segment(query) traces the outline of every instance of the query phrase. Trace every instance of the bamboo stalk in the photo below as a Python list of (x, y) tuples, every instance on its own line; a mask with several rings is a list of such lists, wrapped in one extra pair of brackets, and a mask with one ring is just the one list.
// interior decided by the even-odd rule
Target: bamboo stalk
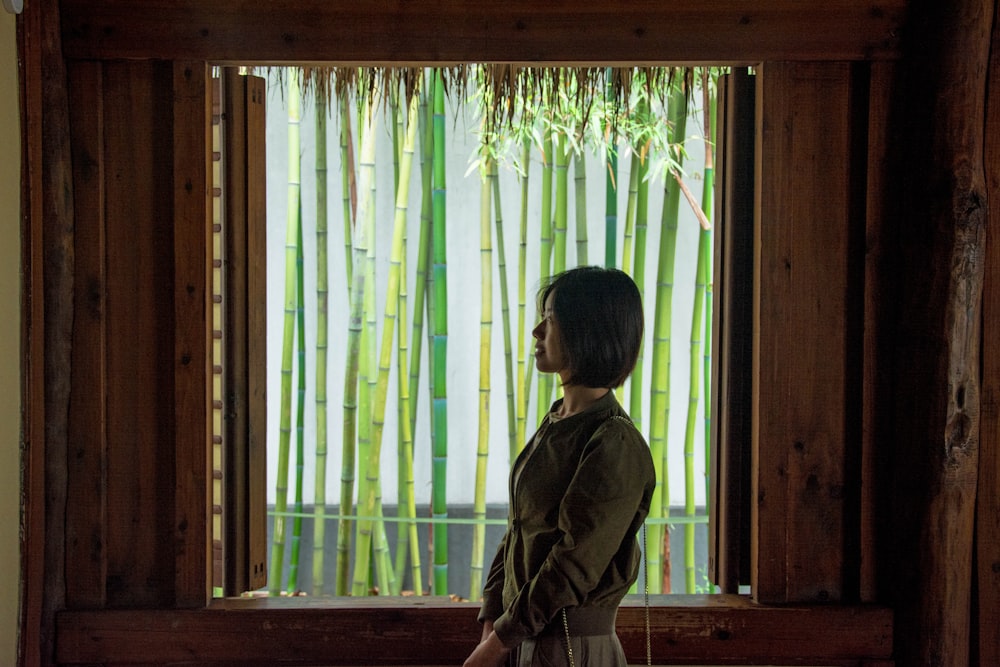
[(283, 575), (288, 483), (288, 471), (291, 430), (291, 397), (293, 340), (295, 324), (296, 282), (296, 255), (299, 220), (300, 174), (299, 147), (300, 99), (298, 75), (294, 71), (288, 78), (288, 190), (285, 265), (285, 287), (282, 358), (278, 463), (276, 479), (276, 496), (268, 586), (270, 595), (275, 596), (280, 594)]
[[(641, 294), (645, 294), (646, 247), (648, 220), (649, 183), (647, 177), (649, 169), (649, 156), (640, 160), (637, 190), (636, 195), (634, 261), (633, 278)], [(641, 341), (635, 367), (630, 378), (630, 396), (629, 415), (636, 427), (642, 431), (643, 425), (642, 403), (644, 388), (644, 359), (645, 342)], [(648, 112), (648, 104), (642, 108)]]
[[(441, 70), (436, 70), (433, 114), (434, 128), (433, 199), (433, 275), (434, 280), (433, 359), (434, 386), (433, 393), (433, 412), (434, 434), (432, 464), (432, 514), (434, 519), (446, 519), (448, 515), (447, 504), (447, 389), (446, 385), (447, 345), (446, 219), (445, 138), (445, 96)], [(433, 592), (437, 595), (447, 594), (448, 544), (447, 523), (434, 524), (433, 543)]]
[(312, 568), (312, 595), (323, 595), (325, 582), (324, 563), (325, 549), (327, 450), (327, 400), (329, 283), (328, 272), (328, 249), (327, 140), (327, 105), (325, 96), (317, 95), (316, 106), (316, 210), (317, 302), (315, 389), (316, 432), (315, 451), (313, 545)]
[(518, 444), (516, 414), (515, 375), (513, 367), (513, 352), (509, 302), (509, 295), (503, 226), (499, 175), (496, 160), (491, 160), (489, 167), (489, 178), (491, 185), (495, 224), (500, 290), (502, 329), (504, 344), (504, 354), (508, 423), (509, 462), (513, 462), (518, 452)]
[[(710, 485), (711, 455), (711, 438), (712, 402), (711, 398), (712, 328), (714, 303), (713, 272), (712, 265), (714, 241), (710, 239), (705, 245), (705, 250), (708, 254), (705, 260), (708, 266), (706, 278), (704, 352), (703, 377), (705, 390), (704, 407), (704, 432), (706, 512), (711, 498)], [(707, 220), (711, 223), (713, 215), (714, 189), (714, 162), (715, 130), (717, 107), (712, 78), (708, 68), (703, 68), (702, 79), (705, 113), (705, 159), (702, 201), (702, 210)], [(709, 230), (702, 229), (702, 233), (712, 236), (711, 225)]]
[(354, 224), (356, 217), (357, 197), (354, 164), (354, 155), (352, 138), (350, 104), (345, 90), (339, 97), (340, 126), (341, 171), (342, 183), (342, 201), (344, 228), (344, 242), (346, 277), (346, 288), (350, 297), (353, 270), (352, 249), (352, 240)]
[(296, 250), (296, 326), (297, 384), (295, 429), (296, 433), (296, 464), (294, 514), (289, 564), (289, 574), (287, 590), (290, 595), (298, 592), (298, 575), (300, 555), (302, 524), (305, 439), (304, 435), (306, 380), (305, 325), (303, 244), (303, 233), (301, 221), (301, 199), (300, 197)]
[[(343, 517), (338, 525), (336, 595), (344, 595), (348, 593), (349, 555), (353, 522), (350, 518), (354, 511), (354, 487), (357, 452), (356, 448), (358, 432), (358, 396), (360, 389), (361, 344), (363, 335), (364, 297), (366, 289), (364, 266), (367, 259), (368, 231), (365, 224), (359, 225), (353, 247), (354, 278), (351, 285), (351, 297), (344, 392), (344, 415), (341, 478), (340, 512)], [(359, 175), (360, 189), (365, 195), (359, 203), (358, 220), (366, 219), (368, 209), (375, 204), (370, 199), (371, 181), (374, 177), (374, 142), (375, 128), (374, 115), (366, 111), (362, 113), (367, 120), (363, 129)]]
[[(390, 252), (390, 264), (380, 349), (376, 359), (374, 344), (371, 349), (371, 354), (377, 368), (372, 385), (371, 437), (359, 499), (359, 504), (363, 518), (359, 519), (358, 546), (356, 553), (354, 582), (351, 593), (358, 596), (364, 593), (369, 567), (365, 560), (369, 547), (374, 550), (374, 567), (378, 591), (392, 591), (395, 586), (394, 572), (390, 564), (391, 559), (385, 534), (381, 486), (381, 454), (392, 352), (400, 294), (401, 270), (406, 224), (407, 197), (417, 123), (416, 118), (418, 98), (413, 97), (410, 110), (410, 122), (399, 170), (392, 244)], [(374, 343), (374, 298), (369, 311), (369, 325)], [(374, 284), (374, 262), (370, 261), (369, 277)], [(374, 232), (374, 210), (369, 212), (369, 224)], [(370, 244), (368, 257), (374, 259)], [(374, 546), (370, 547), (370, 540), (374, 540)]]
[[(671, 399), (670, 382), (671, 356), (672, 303), (675, 269), (679, 203), (679, 189), (671, 179), (665, 179), (657, 269), (657, 279), (655, 299), (650, 410), (650, 446), (656, 472), (656, 482), (650, 513), (651, 518), (659, 519), (668, 517), (670, 500), (669, 483), (669, 460), (667, 444)], [(653, 523), (647, 529), (646, 556), (650, 569), (649, 582), (650, 592), (670, 592), (669, 537), (660, 525)], [(674, 140), (667, 142), (672, 145), (678, 137), (684, 137), (686, 122), (686, 109), (683, 92), (675, 88), (670, 94), (668, 104), (668, 128)]]
[[(546, 114), (543, 123), (544, 138), (543, 139), (540, 238), (540, 265), (539, 280), (543, 283), (551, 276), (552, 236), (552, 194), (554, 151), (551, 123), (551, 109)], [(539, 373), (538, 382), (536, 421), (549, 411), (552, 391), (552, 378), (550, 374)]]
[(582, 147), (574, 153), (575, 215), (576, 225), (575, 229), (576, 237), (576, 265), (588, 265), (588, 234), (586, 197), (587, 193), (586, 172), (587, 162)]
[(480, 231), (481, 311), (479, 359), (479, 423), (477, 447), (473, 512), (474, 517), (470, 579), (470, 599), (477, 600), (481, 596), (485, 540), (487, 462), (489, 453), (489, 427), (490, 365), (492, 322), (492, 253), (491, 230), (491, 194), (492, 186), (490, 175), (496, 164), (488, 156), (480, 171), (481, 186)]
[(518, 268), (518, 309), (517, 338), (518, 343), (517, 362), (517, 425), (516, 452), (512, 452), (510, 461), (513, 462), (525, 442), (531, 380), (534, 365), (526, 361), (526, 293), (528, 205), (529, 199), (528, 194), (531, 140), (527, 133), (521, 144), (520, 207)]
[(553, 247), (552, 274), (556, 275), (566, 270), (567, 266), (566, 258), (567, 244), (568, 212), (568, 198), (569, 158), (567, 148), (567, 140), (565, 130), (559, 129), (555, 141), (554, 170), (555, 192), (555, 207), (552, 226), (552, 243)]

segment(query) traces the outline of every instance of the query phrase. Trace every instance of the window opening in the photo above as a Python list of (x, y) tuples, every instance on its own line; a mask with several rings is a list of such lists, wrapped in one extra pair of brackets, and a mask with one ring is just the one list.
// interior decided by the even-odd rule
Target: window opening
[[(720, 69), (626, 70), (631, 90), (616, 108), (594, 93), (583, 107), (567, 71), (546, 106), (521, 107), (532, 122), (485, 126), (480, 109), (496, 88), (452, 85), (435, 108), (432, 69), (377, 82), (386, 92), (370, 114), (357, 97), (338, 96), (329, 73), (271, 68), (267, 78), (267, 549), (270, 579), (255, 595), (430, 594), (475, 600), (505, 524), (509, 464), (559, 390), (532, 370), (530, 331), (536, 319), (533, 297), (542, 275), (580, 264), (614, 265), (633, 275), (644, 294), (647, 334), (637, 370), (617, 395), (653, 447), (667, 502), (648, 519), (648, 556), (651, 592), (716, 592), (709, 562), (708, 519), (711, 469), (714, 221), (714, 141), (704, 138), (715, 126), (715, 91)], [(419, 81), (409, 191), (397, 198), (406, 132), (406, 85)], [(381, 465), (374, 510), (360, 498), (366, 449), (380, 441)], [(345, 390), (348, 350), (357, 345), (357, 389)], [(393, 222), (402, 216), (406, 254), (391, 247)], [(403, 275), (393, 308), (386, 309), (386, 289), (395, 271)], [(363, 315), (351, 308), (351, 286), (363, 277)], [(389, 359), (378, 357), (383, 335), (389, 326), (396, 329)], [(444, 237), (434, 238), (435, 204), (445, 207)], [(436, 180), (434, 148), (447, 155), (443, 181)], [(219, 544), (227, 544), (222, 504), (217, 495)], [(358, 542), (364, 542), (368, 569), (356, 568)], [(354, 465), (343, 458), (343, 442), (356, 443)], [(427, 360), (437, 350), (448, 350), (442, 369)], [(222, 167), (214, 176), (222, 210)], [(482, 405), (488, 406), (488, 426), (479, 426)], [(226, 246), (221, 237), (216, 246), (218, 267)], [(477, 457), (487, 460), (485, 474), (476, 470)], [(447, 290), (435, 290), (434, 281), (445, 277)], [(215, 488), (224, 493), (223, 464)], [(341, 508), (347, 487), (353, 508)], [(370, 405), (385, 393), (384, 408)], [(446, 409), (447, 423), (434, 420)]]

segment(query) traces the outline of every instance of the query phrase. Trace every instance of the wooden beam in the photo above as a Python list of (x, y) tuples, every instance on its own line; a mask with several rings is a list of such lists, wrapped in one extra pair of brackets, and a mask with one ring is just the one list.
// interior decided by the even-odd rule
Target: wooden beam
[[(20, 87), (21, 159), (22, 308), (22, 361), (23, 439), (21, 452), (23, 505), (21, 521), (19, 619), (17, 637), (19, 658), (27, 665), (46, 664), (52, 660), (54, 647), (52, 602), (46, 603), (47, 575), (45, 557), (48, 542), (46, 515), (46, 420), (47, 372), (44, 284), (46, 211), (48, 199), (42, 172), (49, 160), (59, 161), (59, 152), (47, 153), (53, 148), (44, 139), (43, 127), (48, 116), (50, 95), (45, 82), (50, 71), (46, 66), (52, 56), (51, 31), (55, 29), (50, 20), (58, 15), (55, 0), (42, 0), (29, 4), (17, 19), (18, 61), (21, 65)], [(53, 532), (57, 539), (60, 526)]]
[(919, 20), (909, 28), (893, 100), (891, 163), (892, 183), (886, 201), (893, 212), (892, 261), (884, 267), (894, 290), (885, 303), (896, 328), (882, 332), (896, 343), (891, 364), (891, 395), (882, 403), (895, 446), (892, 465), (894, 475), (892, 600), (897, 610), (897, 636), (908, 638), (895, 647), (901, 665), (967, 665), (969, 658), (974, 510), (976, 501), (980, 428), (981, 327), (987, 209), (984, 163), (986, 77), (995, 0), (962, 0), (949, 3), (920, 3)]
[(886, 0), (874, 6), (867, 0), (835, 0), (807, 4), (798, 0), (735, 3), (730, 0), (627, 0), (611, 3), (600, 0), (558, 0), (542, 3), (531, 0), (470, 3), (465, 0), (413, 0), (362, 4), (343, 0), (284, 0), (251, 3), (240, 0), (149, 0), (138, 12), (132, 0), (66, 0), (61, 3), (66, 57), (87, 59), (142, 58), (186, 59), (233, 63), (299, 63), (306, 62), (446, 64), (468, 62), (558, 63), (609, 65), (619, 63), (752, 63), (768, 60), (846, 60), (894, 58), (906, 0)]
[[(480, 634), (476, 603), (456, 603), (444, 598), (379, 599), (260, 598), (219, 601), (206, 610), (132, 610), (63, 612), (58, 618), (59, 664), (147, 664), (156, 663), (268, 665), (459, 665), (472, 649)], [(884, 607), (817, 606), (761, 607), (740, 596), (654, 595), (649, 615), (653, 664), (835, 664), (892, 658), (892, 613)], [(633, 664), (645, 663), (645, 610), (640, 603), (630, 602), (619, 610), (617, 629), (627, 656)]]
[[(975, 595), (972, 650), (974, 665), (1000, 665), (1000, 578), (1000, 350), (996, 344), (985, 344), (983, 348), (983, 377), (978, 489), (976, 505), (976, 569), (973, 574)], [(983, 341), (1000, 341), (1000, 26), (995, 18), (993, 23), (986, 104), (985, 156), (984, 160), (989, 208), (983, 298)], [(1000, 3), (996, 3), (996, 18), (1000, 20)]]

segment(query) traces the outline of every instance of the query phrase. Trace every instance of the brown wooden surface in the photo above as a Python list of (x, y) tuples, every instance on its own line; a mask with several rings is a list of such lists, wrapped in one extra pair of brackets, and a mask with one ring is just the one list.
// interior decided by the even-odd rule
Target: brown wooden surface
[(715, 243), (714, 278), (718, 306), (714, 320), (713, 344), (712, 439), (716, 474), (711, 476), (710, 568), (714, 568), (714, 581), (724, 593), (737, 593), (741, 584), (749, 584), (750, 566), (749, 516), (750, 512), (751, 405), (753, 245), (755, 106), (754, 99), (755, 81), (745, 68), (737, 68), (720, 80), (718, 124), (719, 128), (717, 206)]
[(23, 293), (21, 327), (21, 369), (23, 410), (21, 462), (22, 468), (22, 509), (19, 575), (20, 581), (17, 643), (18, 654), (27, 665), (41, 664), (44, 652), (54, 650), (54, 643), (48, 643), (55, 619), (44, 610), (46, 524), (44, 499), (46, 485), (45, 408), (46, 400), (45, 365), (44, 261), (43, 238), (44, 221), (42, 165), (47, 161), (42, 138), (42, 128), (45, 118), (42, 65), (47, 52), (42, 40), (43, 8), (55, 7), (55, 1), (41, 0), (27, 6), (17, 20), (18, 59), (22, 69), (20, 73), (21, 189), (21, 277)]
[[(983, 376), (978, 488), (976, 507), (976, 546), (974, 578), (974, 607), (972, 656), (978, 665), (1000, 665), (1000, 539), (1000, 351), (997, 344), (1000, 339), (1000, 27), (994, 19), (989, 65), (990, 71), (986, 101), (986, 122), (984, 156), (987, 196), (991, 203), (987, 225), (985, 280), (983, 294)], [(1000, 4), (998, 2), (995, 17), (1000, 19)]]
[(234, 67), (224, 72), (225, 198), (227, 358), (229, 404), (226, 410), (227, 475), (226, 594), (234, 595), (266, 586), (266, 461), (264, 447), (266, 443), (266, 329), (266, 227), (265, 101), (266, 82), (260, 77), (240, 76)]
[(963, 0), (943, 5), (929, 3), (909, 36), (891, 122), (897, 129), (890, 147), (898, 188), (887, 192), (894, 215), (893, 264), (890, 268), (897, 291), (885, 305), (894, 310), (894, 355), (892, 362), (893, 398), (884, 404), (894, 442), (893, 464), (894, 480), (892, 583), (899, 633), (911, 639), (896, 646), (901, 665), (967, 665), (969, 658), (973, 539), (979, 439), (981, 309), (987, 195), (983, 170), (985, 98), (990, 33), (995, 3), (991, 0)]
[(107, 341), (105, 314), (106, 275), (105, 266), (104, 154), (104, 122), (102, 98), (92, 92), (102, 90), (102, 67), (98, 62), (71, 63), (69, 79), (74, 179), (75, 291), (72, 380), (74, 389), (70, 404), (69, 423), (67, 494), (74, 501), (66, 506), (66, 557), (73, 565), (73, 575), (66, 580), (66, 603), (71, 608), (100, 608), (106, 604), (107, 556), (106, 551), (107, 499), (105, 489), (107, 446), (105, 426), (106, 368)]
[(869, 107), (866, 233), (864, 308), (864, 336), (861, 486), (859, 535), (861, 564), (859, 579), (859, 594), (862, 601), (879, 600), (879, 581), (885, 574), (880, 545), (888, 537), (891, 526), (887, 510), (890, 475), (886, 464), (885, 447), (892, 436), (883, 429), (887, 421), (878, 419), (879, 395), (886, 392), (887, 370), (892, 351), (890, 337), (882, 336), (883, 320), (887, 310), (883, 305), (889, 297), (884, 281), (885, 254), (887, 250), (887, 202), (882, 196), (888, 176), (886, 169), (886, 148), (889, 130), (887, 125), (895, 63), (875, 63), (871, 69)]
[(65, 61), (60, 57), (61, 43), (59, 8), (56, 2), (42, 2), (38, 38), (41, 44), (41, 101), (43, 106), (41, 136), (44, 166), (41, 170), (41, 225), (31, 229), (42, 232), (39, 238), (43, 260), (34, 267), (41, 271), (41, 292), (34, 295), (43, 299), (44, 324), (35, 321), (33, 325), (41, 326), (44, 339), (44, 441), (36, 441), (44, 450), (44, 487), (37, 490), (36, 502), (42, 503), (46, 532), (40, 550), (28, 554), (28, 558), (43, 558), (45, 577), (42, 600), (42, 660), (51, 655), (54, 644), (52, 633), (54, 613), (65, 606), (67, 572), (65, 526), (67, 498), (69, 408), (72, 390), (69, 370), (72, 359), (72, 342), (74, 265), (72, 154)]
[(849, 261), (852, 203), (849, 196), (852, 138), (850, 102), (852, 73), (848, 64), (765, 64), (757, 73), (758, 132), (756, 185), (759, 201), (755, 232), (759, 254), (755, 262), (754, 415), (754, 508), (751, 531), (755, 543), (752, 582), (755, 599), (767, 602), (842, 600), (845, 596), (849, 565), (847, 525), (857, 520), (846, 513), (852, 473), (847, 466), (851, 451), (859, 447), (860, 425), (848, 423), (860, 395), (860, 384), (852, 379), (849, 366), (861, 342), (850, 337), (855, 300)]
[(211, 384), (211, 250), (212, 246), (211, 119), (211, 76), (205, 62), (174, 62), (173, 67), (172, 124), (173, 134), (173, 298), (175, 325), (174, 358), (175, 496), (175, 512), (173, 538), (174, 603), (180, 607), (202, 607), (209, 601), (211, 593), (211, 452), (212, 430), (210, 410)]
[[(206, 610), (91, 612), (65, 612), (59, 616), (59, 659), (63, 664), (181, 662), (192, 665), (221, 661), (227, 664), (258, 665), (361, 665), (384, 664), (414, 665), (461, 664), (478, 639), (481, 630), (476, 620), (478, 605), (433, 598), (341, 600), (300, 598), (221, 600)], [(740, 596), (655, 596), (650, 614), (653, 664), (838, 664), (850, 661), (890, 659), (892, 648), (892, 618), (886, 608), (817, 606), (761, 607)], [(640, 601), (625, 604), (619, 611), (617, 630), (631, 663), (645, 663), (645, 612)], [(169, 632), (172, 642), (159, 640)]]
[(611, 3), (600, 0), (535, 2), (531, 0), (471, 3), (464, 0), (411, 0), (407, 2), (359, 3), (320, 0), (264, 2), (233, 0), (147, 0), (138, 12), (132, 0), (62, 1), (65, 50), (70, 58), (180, 58), (239, 63), (335, 61), (355, 63), (391, 63), (530, 62), (549, 61), (603, 65), (625, 62), (755, 62), (767, 60), (861, 59), (894, 57), (905, 0), (887, 0), (875, 6), (864, 0), (833, 0), (822, 3), (805, 3), (798, 0), (770, 0), (748, 4), (721, 0), (633, 0)]
[(247, 305), (248, 359), (248, 459), (249, 463), (247, 520), (249, 541), (248, 558), (251, 591), (267, 585), (267, 549), (268, 545), (266, 503), (267, 499), (266, 459), (267, 431), (267, 276), (266, 181), (267, 177), (266, 124), (266, 80), (260, 77), (248, 76), (246, 80), (247, 90), (247, 135), (248, 139), (247, 182), (248, 215), (247, 220), (247, 280), (250, 297)]
[[(173, 515), (175, 482), (174, 339), (174, 194), (172, 190), (172, 72), (169, 63), (118, 62), (104, 64), (104, 88), (91, 94), (104, 97), (105, 118), (107, 277), (108, 392), (107, 397), (108, 467), (108, 606), (171, 605), (174, 598), (174, 566)], [(197, 412), (184, 418), (197, 419)]]

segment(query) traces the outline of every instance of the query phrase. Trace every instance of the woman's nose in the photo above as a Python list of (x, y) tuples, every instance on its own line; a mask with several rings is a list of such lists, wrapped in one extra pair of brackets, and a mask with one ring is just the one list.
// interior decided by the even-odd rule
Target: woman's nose
[(541, 340), (543, 337), (543, 326), (544, 322), (540, 322), (532, 331), (532, 336), (537, 339)]

